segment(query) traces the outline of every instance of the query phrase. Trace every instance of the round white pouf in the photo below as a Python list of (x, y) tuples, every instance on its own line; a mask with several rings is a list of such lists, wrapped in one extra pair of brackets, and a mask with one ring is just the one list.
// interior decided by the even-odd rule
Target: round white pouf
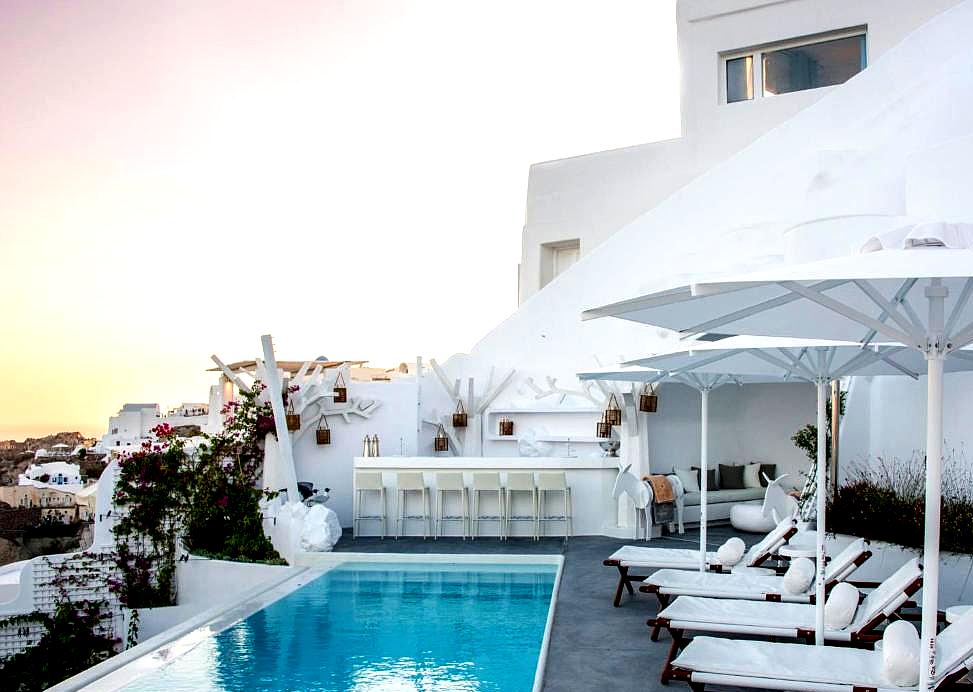
[(732, 506), (730, 510), (730, 521), (732, 526), (739, 531), (754, 533), (766, 533), (775, 528), (776, 524), (772, 518), (765, 518), (762, 514), (762, 504), (758, 503), (740, 503)]

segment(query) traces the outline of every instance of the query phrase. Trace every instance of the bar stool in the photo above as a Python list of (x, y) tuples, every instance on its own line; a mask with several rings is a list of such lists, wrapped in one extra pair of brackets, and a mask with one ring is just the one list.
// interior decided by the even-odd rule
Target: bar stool
[[(461, 522), (463, 540), (467, 538), (469, 517), (469, 499), (462, 472), (441, 472), (436, 474), (436, 488), (437, 502), (436, 529), (434, 535), (435, 540), (442, 535), (442, 522)], [(446, 493), (459, 492), (460, 515), (446, 515), (448, 497)]]
[[(475, 539), (479, 533), (479, 522), (483, 520), (490, 521), (496, 521), (498, 525), (498, 538), (504, 540), (504, 489), (501, 483), (499, 472), (482, 472), (473, 474), (473, 512), (471, 520), (472, 524), (471, 538)], [(480, 513), (480, 495), (485, 492), (496, 492), (498, 501), (498, 515), (484, 515)]]
[[(397, 506), (396, 539), (401, 536), (402, 526), (406, 520), (421, 520), (423, 524), (423, 539), (428, 536), (430, 525), (430, 497), (428, 489), (425, 484), (422, 472), (399, 472), (396, 477), (397, 489)], [(407, 506), (409, 494), (414, 492), (419, 493), (421, 501), (421, 513), (412, 515), (407, 513)]]
[[(384, 540), (387, 529), (387, 496), (381, 472), (356, 472), (354, 479), (355, 490), (353, 516), (353, 538), (357, 538), (360, 530), (360, 522), (365, 521), (380, 521), (381, 531), (381, 536)], [(371, 492), (377, 492), (381, 508), (381, 514), (365, 514), (364, 509), (367, 499), (367, 494)]]
[[(534, 474), (530, 472), (511, 472), (507, 474), (506, 487), (506, 504), (505, 511), (506, 523), (505, 536), (510, 536), (510, 522), (519, 522), (530, 521), (533, 540), (538, 540), (538, 493), (534, 478)], [(528, 493), (531, 501), (531, 513), (527, 515), (513, 515), (514, 493)]]
[[(573, 532), (573, 506), (571, 498), (571, 490), (566, 481), (566, 474), (562, 472), (539, 472), (538, 477), (538, 487), (540, 511), (539, 522), (564, 522), (565, 533), (563, 533), (566, 541)], [(546, 499), (549, 492), (561, 492), (563, 502), (563, 513), (559, 515), (546, 513)]]

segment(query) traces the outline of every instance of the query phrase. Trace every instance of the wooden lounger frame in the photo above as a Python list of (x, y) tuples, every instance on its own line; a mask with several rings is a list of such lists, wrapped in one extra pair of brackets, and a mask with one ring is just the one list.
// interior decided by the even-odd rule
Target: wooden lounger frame
[[(619, 580), (613, 598), (614, 607), (620, 607), (622, 595), (625, 589), (634, 599), (635, 593), (632, 584), (644, 582), (648, 575), (638, 576), (629, 573), (630, 567), (622, 564), (620, 560), (608, 558), (603, 561), (603, 566), (616, 567), (619, 572)], [(797, 533), (797, 528), (791, 525), (782, 537), (782, 543), (785, 543)], [(716, 573), (730, 573), (731, 569), (725, 569), (720, 565), (708, 565), (707, 570)], [(760, 567), (774, 555), (768, 553), (755, 562), (751, 567)]]
[[(854, 632), (849, 633), (849, 639), (825, 641), (830, 644), (869, 648), (877, 641), (881, 639), (881, 635), (874, 631), (877, 626), (894, 615), (909, 604), (909, 598), (922, 587), (922, 576), (917, 576), (902, 592), (906, 598), (890, 615), (880, 612)], [(661, 675), (661, 684), (666, 684), (674, 677), (675, 669), (672, 662), (692, 639), (684, 635), (687, 628), (673, 627), (670, 618), (655, 617), (647, 620), (647, 625), (653, 628), (652, 641), (657, 641), (660, 629), (664, 628), (669, 632), (672, 641)], [(792, 634), (782, 631), (775, 631), (772, 636), (776, 638), (790, 638), (804, 641), (809, 644), (813, 644), (815, 640), (815, 631), (810, 628), (794, 628)], [(713, 631), (728, 632), (726, 629), (708, 629), (701, 627), (699, 631)], [(752, 634), (745, 627), (741, 627), (738, 634)], [(781, 628), (786, 631), (792, 628)]]

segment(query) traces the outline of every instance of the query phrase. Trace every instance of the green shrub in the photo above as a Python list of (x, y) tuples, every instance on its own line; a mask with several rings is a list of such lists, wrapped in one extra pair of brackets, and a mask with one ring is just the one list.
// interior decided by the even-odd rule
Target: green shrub
[[(925, 485), (925, 457), (917, 453), (908, 461), (878, 457), (874, 462), (855, 465), (849, 478), (839, 489), (828, 505), (828, 529), (833, 532), (850, 534), (913, 548), (922, 548), (924, 541)], [(944, 459), (940, 535), (941, 548), (946, 551), (961, 553), (973, 553), (973, 474), (963, 459), (952, 452)]]

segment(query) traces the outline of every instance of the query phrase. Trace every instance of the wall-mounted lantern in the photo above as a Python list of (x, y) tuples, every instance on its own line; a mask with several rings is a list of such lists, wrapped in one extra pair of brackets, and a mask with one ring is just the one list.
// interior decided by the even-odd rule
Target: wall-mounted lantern
[(614, 393), (611, 393), (610, 397), (609, 397), (603, 420), (613, 426), (621, 425), (622, 419), (622, 413)]
[(606, 410), (603, 414), (601, 421), (597, 422), (596, 427), (596, 436), (599, 438), (611, 438), (612, 424), (608, 419), (608, 411)]
[(339, 372), (335, 382), (334, 391), (335, 396), (332, 400), (336, 403), (347, 403), (347, 388), (341, 372)]
[(468, 415), (461, 400), (457, 402), (457, 406), (455, 411), (452, 415), (452, 426), (456, 428), (465, 428), (468, 424)]
[(318, 428), (315, 432), (316, 442), (319, 445), (329, 445), (331, 442), (331, 432), (327, 422), (326, 417), (322, 415), (320, 419)]
[(647, 384), (645, 384), (639, 398), (639, 411), (647, 413), (656, 413), (658, 409), (658, 397), (653, 389)]
[(300, 415), (296, 413), (292, 402), (290, 400), (287, 405), (285, 416), (287, 430), (292, 432), (299, 431), (301, 427), (301, 420)]
[(446, 452), (449, 448), (449, 440), (442, 425), (439, 425), (434, 441), (434, 451), (439, 452)]
[(499, 436), (513, 436), (514, 432), (514, 421), (505, 417), (502, 417), (499, 421)]

